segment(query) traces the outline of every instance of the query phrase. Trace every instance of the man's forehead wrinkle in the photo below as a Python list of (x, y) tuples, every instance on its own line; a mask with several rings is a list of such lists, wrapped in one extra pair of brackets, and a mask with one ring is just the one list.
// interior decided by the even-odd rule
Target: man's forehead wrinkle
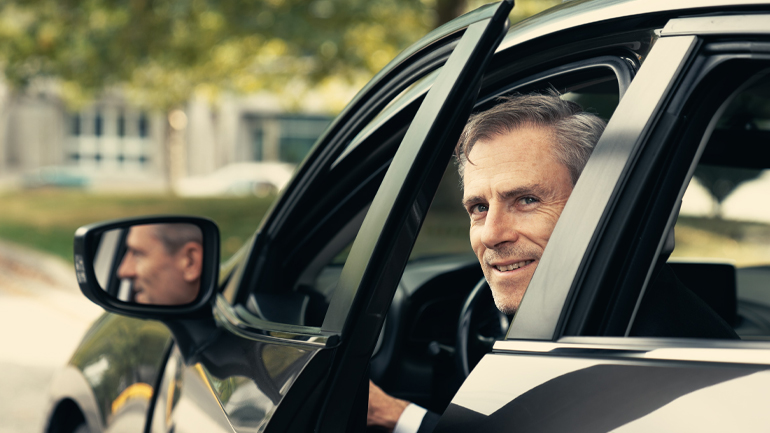
[(538, 183), (533, 183), (535, 184), (524, 185), (509, 189), (500, 191), (498, 191), (497, 195), (499, 200), (504, 201), (523, 195), (527, 194), (531, 194), (542, 195), (545, 189), (542, 185)]

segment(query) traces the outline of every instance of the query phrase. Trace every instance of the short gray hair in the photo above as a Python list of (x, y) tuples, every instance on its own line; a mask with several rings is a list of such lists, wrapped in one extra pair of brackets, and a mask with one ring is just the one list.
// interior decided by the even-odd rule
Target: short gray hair
[(579, 104), (562, 99), (557, 91), (550, 90), (545, 94), (534, 93), (525, 95), (517, 94), (501, 99), (501, 103), (486, 111), (474, 115), (469, 119), (455, 148), (455, 154), (458, 170), (462, 179), (469, 154), (476, 142), (493, 138), (510, 132), (523, 125), (547, 128), (554, 138), (556, 159), (568, 168), (574, 186), (589, 158), (594, 146), (604, 130), (606, 122), (594, 114), (584, 111)]
[(188, 223), (163, 223), (152, 225), (156, 237), (164, 246), (168, 254), (175, 254), (183, 246), (189, 242), (194, 242), (202, 245), (203, 239), (202, 230), (196, 225)]

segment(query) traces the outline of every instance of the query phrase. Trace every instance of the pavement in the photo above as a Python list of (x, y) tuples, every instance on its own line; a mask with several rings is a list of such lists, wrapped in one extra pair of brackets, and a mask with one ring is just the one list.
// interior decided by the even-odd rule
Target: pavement
[(14, 244), (0, 241), (0, 433), (22, 433), (43, 431), (43, 411), (47, 402), (48, 386), (55, 370), (66, 364), (91, 323), (102, 314), (103, 310), (90, 302), (81, 294), (77, 285), (72, 264), (58, 258)]

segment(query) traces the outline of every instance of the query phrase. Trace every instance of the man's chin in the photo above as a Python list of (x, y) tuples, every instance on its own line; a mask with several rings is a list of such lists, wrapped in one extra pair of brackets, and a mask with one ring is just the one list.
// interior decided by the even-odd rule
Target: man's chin
[(152, 303), (150, 299), (148, 298), (144, 292), (137, 292), (134, 297), (135, 302), (136, 302), (140, 304), (150, 304)]
[(520, 303), (510, 302), (510, 300), (500, 300), (496, 297), (494, 297), (495, 304), (499, 311), (506, 315), (511, 316), (515, 314), (518, 308), (519, 304)]
[(499, 311), (507, 315), (514, 315), (517, 311), (526, 290), (526, 289), (520, 291), (515, 288), (507, 288), (505, 289), (499, 290), (492, 289), (492, 293), (495, 304)]
[(491, 274), (485, 272), (487, 280), (491, 289), (496, 307), (503, 313), (507, 315), (512, 315), (516, 313), (532, 277), (535, 267), (530, 264), (522, 273), (502, 276), (492, 270)]

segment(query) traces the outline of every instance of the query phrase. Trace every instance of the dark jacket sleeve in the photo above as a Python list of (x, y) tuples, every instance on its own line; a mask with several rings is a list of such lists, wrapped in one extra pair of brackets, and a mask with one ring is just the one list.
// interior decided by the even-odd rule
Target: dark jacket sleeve
[(731, 339), (740, 339), (731, 327), (699, 297), (680, 282), (671, 268), (667, 265), (663, 265), (657, 275), (652, 279), (645, 293), (630, 334), (632, 336), (698, 338)]
[(417, 432), (418, 433), (428, 433), (432, 432), (435, 428), (438, 422), (442, 415), (429, 411), (427, 411)]

